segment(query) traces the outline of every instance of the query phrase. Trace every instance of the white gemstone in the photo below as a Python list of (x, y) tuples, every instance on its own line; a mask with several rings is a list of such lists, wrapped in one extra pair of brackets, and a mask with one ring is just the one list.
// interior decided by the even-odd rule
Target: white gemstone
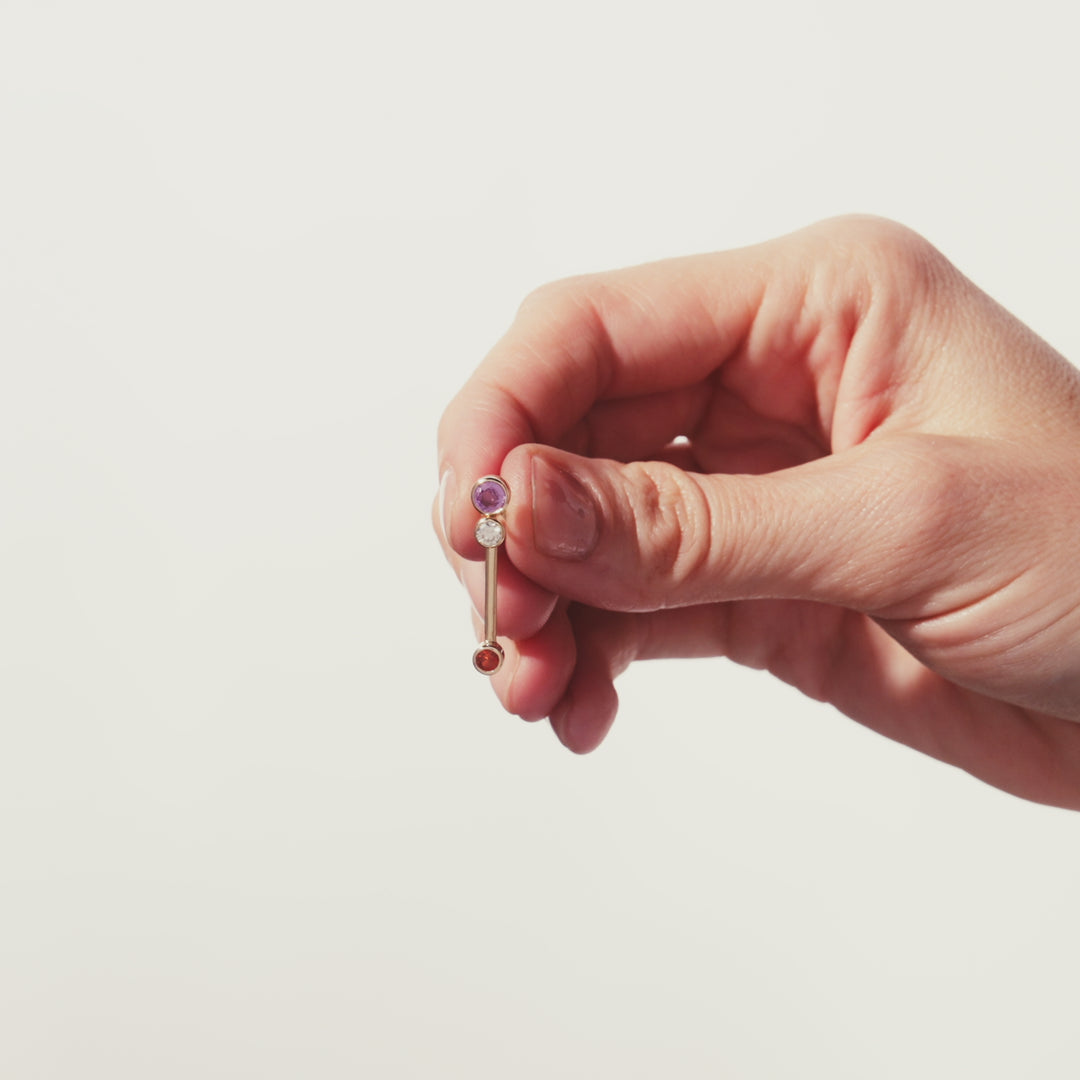
[(485, 517), (479, 520), (476, 526), (475, 533), (476, 538), (481, 545), (487, 548), (493, 548), (503, 544), (505, 537), (505, 531), (503, 525), (493, 518)]

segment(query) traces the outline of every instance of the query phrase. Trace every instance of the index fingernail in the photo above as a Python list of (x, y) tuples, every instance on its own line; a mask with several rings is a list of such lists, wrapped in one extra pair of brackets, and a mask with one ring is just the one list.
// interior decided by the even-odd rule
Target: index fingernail
[(444, 539), (447, 544), (451, 545), (451, 507), (453, 507), (456, 493), (455, 473), (452, 466), (448, 466), (444, 471), (440, 483), (438, 502), (439, 519), (442, 526)]

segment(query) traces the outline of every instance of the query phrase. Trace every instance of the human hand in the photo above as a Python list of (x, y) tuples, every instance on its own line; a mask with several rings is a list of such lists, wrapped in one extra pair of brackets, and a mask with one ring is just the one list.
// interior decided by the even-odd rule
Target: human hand
[(1080, 439), (1080, 375), (1046, 344), (983, 294), (923, 239), (888, 221), (854, 218), (831, 221), (754, 248), (675, 260), (555, 283), (528, 297), (511, 328), (448, 408), (440, 427), (441, 499), (435, 522), (450, 561), (480, 607), (483, 572), (468, 493), (474, 478), (494, 472), (506, 478), (513, 494), (499, 582), (499, 624), (508, 657), (492, 682), (505, 708), (529, 720), (547, 717), (562, 743), (581, 753), (599, 745), (616, 714), (615, 676), (638, 658), (720, 655), (770, 672), (876, 730), (1025, 798), (1080, 809)]

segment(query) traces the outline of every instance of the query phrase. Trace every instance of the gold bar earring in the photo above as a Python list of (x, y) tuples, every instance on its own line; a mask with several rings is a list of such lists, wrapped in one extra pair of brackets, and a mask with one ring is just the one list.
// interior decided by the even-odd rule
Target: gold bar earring
[(473, 653), (473, 665), (476, 670), (489, 676), (498, 671), (504, 661), (504, 651), (497, 641), (497, 582), (498, 548), (505, 542), (506, 528), (500, 516), (508, 504), (510, 496), (508, 484), (498, 476), (484, 476), (473, 485), (471, 496), (472, 505), (482, 515), (476, 525), (475, 534), (477, 540), (485, 549), (485, 568), (484, 623), (483, 640)]

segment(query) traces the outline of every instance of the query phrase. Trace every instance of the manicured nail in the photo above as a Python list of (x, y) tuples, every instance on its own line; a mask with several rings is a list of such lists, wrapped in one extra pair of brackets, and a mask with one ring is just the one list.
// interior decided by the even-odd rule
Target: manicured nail
[(573, 475), (549, 463), (541, 457), (535, 457), (532, 464), (532, 503), (535, 546), (540, 553), (553, 558), (576, 561), (584, 560), (594, 549), (599, 537), (599, 517), (594, 500), (586, 487)]
[(455, 474), (453, 468), (448, 466), (441, 477), (438, 498), (438, 505), (439, 519), (442, 525), (444, 541), (449, 545), (450, 541), (451, 517), (451, 509), (454, 505), (454, 500), (456, 493)]

